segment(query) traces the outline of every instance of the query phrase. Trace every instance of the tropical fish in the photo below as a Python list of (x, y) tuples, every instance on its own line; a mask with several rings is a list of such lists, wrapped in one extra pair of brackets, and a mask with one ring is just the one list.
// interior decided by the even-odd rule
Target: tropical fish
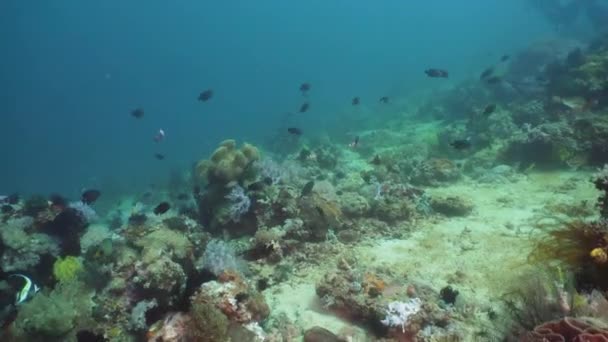
[(163, 141), (166, 135), (164, 130), (163, 129), (159, 129), (158, 133), (153, 137), (153, 140), (158, 143), (159, 142)]
[(500, 59), (501, 62), (505, 62), (509, 60), (510, 58), (510, 56), (505, 54), (506, 55), (503, 55)]
[(167, 202), (163, 202), (159, 204), (153, 209), (154, 214), (159, 215), (166, 213), (171, 207), (171, 205)]
[(424, 71), (427, 76), (431, 78), (448, 78), (448, 71), (446, 70), (434, 68), (429, 68), (431, 69), (427, 69)]
[(355, 106), (359, 105), (360, 104), (360, 100), (359, 97), (354, 97), (352, 100), (352, 105)]
[(308, 111), (309, 107), (310, 107), (309, 103), (303, 103), (300, 107), (299, 111), (300, 113), (304, 113), (304, 112)]
[(163, 154), (159, 153), (155, 153), (154, 156), (157, 160), (164, 160), (165, 158), (165, 156)]
[(389, 102), (389, 98), (388, 96), (384, 96), (380, 98), (379, 101), (381, 103), (387, 104)]
[(499, 76), (493, 76), (486, 79), (485, 80), (487, 84), (497, 84), (503, 81), (502, 80)]
[(8, 277), (20, 277), (25, 280), (25, 284), (21, 289), (16, 295), (15, 304), (18, 305), (23, 303), (30, 298), (35, 294), (40, 291), (40, 287), (33, 283), (31, 279), (25, 275), (19, 274), (12, 274)]
[(354, 140), (349, 144), (349, 147), (354, 148), (356, 148), (358, 146), (359, 140), (359, 136), (355, 136)]
[(494, 71), (493, 67), (489, 67), (482, 72), (480, 76), (480, 80), (483, 80), (487, 78), (492, 75)]
[(451, 146), (457, 150), (462, 150), (469, 149), (472, 145), (470, 137), (465, 139), (462, 139), (456, 140), (450, 143)]
[(301, 129), (295, 127), (291, 127), (287, 129), (288, 133), (292, 134), (293, 135), (299, 136), (303, 133)]
[(101, 193), (99, 190), (92, 189), (88, 189), (83, 192), (81, 196), (81, 200), (83, 203), (88, 205), (93, 203), (100, 197)]
[(496, 109), (496, 105), (494, 104), (488, 104), (484, 109), (482, 114), (487, 116), (488, 115), (492, 114), (495, 110)]
[(132, 116), (138, 119), (142, 118), (144, 115), (145, 114), (143, 109), (141, 108), (137, 108), (131, 111), (131, 116)]
[(309, 90), (311, 89), (311, 85), (309, 83), (305, 82), (301, 84), (299, 90), (304, 94), (302, 95), (306, 95)]
[(213, 96), (214, 95), (213, 90), (209, 89), (208, 89), (204, 91), (202, 91), (199, 95), (198, 100), (202, 102), (205, 102), (211, 99)]
[(303, 197), (309, 195), (312, 191), (313, 187), (314, 187), (315, 183), (314, 181), (310, 181), (306, 183), (302, 189), (301, 193), (301, 197)]

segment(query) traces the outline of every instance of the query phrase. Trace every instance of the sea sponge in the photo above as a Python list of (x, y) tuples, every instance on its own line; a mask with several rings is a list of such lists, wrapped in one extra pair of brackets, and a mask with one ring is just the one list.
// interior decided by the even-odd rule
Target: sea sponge
[(59, 258), (54, 262), (53, 267), (53, 274), (56, 280), (57, 280), (61, 283), (74, 280), (83, 270), (82, 261), (77, 257), (71, 256), (67, 256), (64, 258)]
[(212, 154), (209, 160), (202, 160), (197, 164), (196, 169), (197, 177), (201, 180), (205, 180), (209, 183), (216, 183), (224, 185), (234, 181), (242, 182), (248, 178), (249, 167), (255, 161), (259, 160), (260, 157), (258, 149), (253, 145), (246, 143), (239, 149), (236, 148), (236, 141), (232, 140), (224, 140), (220, 145)]

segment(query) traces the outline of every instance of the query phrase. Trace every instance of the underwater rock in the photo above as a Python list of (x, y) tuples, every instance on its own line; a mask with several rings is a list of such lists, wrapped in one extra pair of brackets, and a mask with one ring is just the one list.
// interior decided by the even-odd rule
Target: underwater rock
[(136, 274), (133, 278), (133, 282), (139, 285), (144, 291), (153, 295), (154, 297), (159, 299), (159, 306), (170, 304), (174, 303), (183, 293), (186, 286), (187, 277), (184, 271), (180, 265), (174, 262), (166, 256), (162, 255), (155, 260), (148, 264), (137, 262), (135, 266), (136, 270)]
[(330, 331), (326, 329), (321, 327), (316, 326), (307, 330), (304, 334), (304, 342), (346, 342), (346, 340), (339, 337)]
[(337, 233), (337, 240), (345, 244), (351, 244), (356, 242), (361, 238), (361, 234), (356, 231), (350, 230), (342, 230)]
[[(182, 312), (171, 312), (166, 314), (163, 319), (153, 324), (147, 333), (147, 342), (155, 342), (159, 341), (168, 342), (199, 341), (199, 339), (194, 339), (197, 332), (194, 327), (193, 320), (191, 316)], [(214, 341), (213, 337), (222, 337), (212, 334), (212, 331), (207, 331), (207, 337), (211, 339), (200, 339), (200, 341)], [(216, 340), (221, 342), (221, 339)]]
[(431, 158), (420, 163), (412, 170), (411, 179), (413, 184), (426, 185), (438, 185), (444, 182), (453, 182), (459, 179), (461, 175), (459, 169), (455, 163), (447, 159), (437, 158)]
[(474, 207), (473, 203), (469, 200), (456, 196), (448, 196), (446, 197), (432, 197), (430, 203), (431, 208), (436, 212), (440, 214), (444, 215), (448, 217), (465, 216), (469, 215), (472, 211)]
[(352, 192), (347, 192), (342, 194), (339, 199), (341, 208), (343, 213), (347, 216), (353, 218), (360, 217), (364, 217), (369, 214), (370, 206), (366, 198), (356, 193)]

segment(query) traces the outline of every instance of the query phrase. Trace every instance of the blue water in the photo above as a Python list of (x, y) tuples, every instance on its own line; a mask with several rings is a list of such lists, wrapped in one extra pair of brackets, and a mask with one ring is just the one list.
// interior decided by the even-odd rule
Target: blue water
[[(554, 34), (552, 28), (522, 0), (405, 1), (401, 0), (365, 1), (360, 0), (264, 1), (139, 0), (123, 1), (115, 0), (93, 1), (71, 0), (52, 1), (4, 0), (0, 3), (0, 144), (3, 154), (0, 170), (0, 195), (12, 192), (35, 193), (62, 192), (75, 197), (83, 187), (110, 187), (134, 190), (165, 180), (172, 170), (186, 171), (192, 162), (208, 155), (221, 139), (233, 138), (261, 144), (285, 124), (285, 112), (295, 112), (303, 101), (298, 89), (301, 82), (311, 82), (311, 112), (288, 118), (311, 135), (327, 131), (339, 136), (334, 115), (348, 107), (354, 94), (375, 102), (380, 96), (403, 97), (416, 90), (432, 87), (435, 83), (422, 73), (429, 66), (449, 69), (451, 83), (473, 76), (500, 56)], [(196, 101), (200, 91), (213, 87), (216, 96), (206, 104)], [(162, 127), (168, 134), (163, 144), (155, 144), (151, 138)], [(128, 113), (138, 106), (147, 112), (143, 120), (136, 120)], [(152, 158), (156, 151), (167, 155), (163, 162)]]

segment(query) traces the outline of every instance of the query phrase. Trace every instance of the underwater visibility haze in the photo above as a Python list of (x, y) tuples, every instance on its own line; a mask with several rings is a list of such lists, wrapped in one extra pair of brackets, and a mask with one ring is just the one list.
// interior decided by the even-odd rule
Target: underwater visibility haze
[(0, 5), (0, 147), (0, 308), (0, 341), (390, 341), (413, 342), (450, 341), (608, 341), (608, 0), (421, 1), (193, 1), (3, 1)]

